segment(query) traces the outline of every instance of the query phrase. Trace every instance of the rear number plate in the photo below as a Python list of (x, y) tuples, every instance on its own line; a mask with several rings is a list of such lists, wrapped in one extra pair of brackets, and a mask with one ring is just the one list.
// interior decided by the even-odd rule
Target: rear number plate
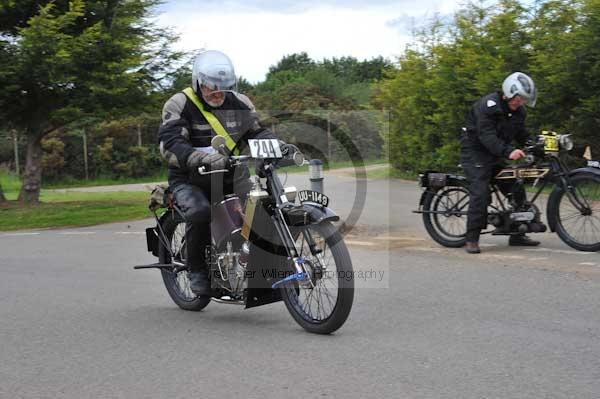
[(329, 198), (325, 195), (316, 191), (307, 190), (299, 191), (298, 196), (300, 203), (311, 202), (319, 204), (325, 207), (327, 207), (329, 203)]

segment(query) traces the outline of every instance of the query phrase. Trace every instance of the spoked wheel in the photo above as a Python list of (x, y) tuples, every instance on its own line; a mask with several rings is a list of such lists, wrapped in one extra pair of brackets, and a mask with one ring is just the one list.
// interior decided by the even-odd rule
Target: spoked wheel
[[(185, 310), (196, 311), (200, 311), (210, 302), (210, 298), (201, 298), (195, 295), (191, 290), (187, 271), (183, 270), (176, 273), (174, 271), (166, 269), (161, 269), (163, 281), (168, 292), (173, 301), (181, 308)], [(176, 266), (185, 264), (186, 259), (185, 230), (186, 232), (185, 223), (178, 215), (169, 215), (162, 221), (162, 227), (167, 240), (170, 245), (170, 252), (161, 242), (159, 248), (159, 259), (160, 263), (168, 264), (172, 263)]]
[(571, 177), (571, 183), (573, 187), (573, 191), (569, 194), (564, 190), (559, 191), (557, 195), (552, 197), (550, 201), (556, 201), (552, 209), (556, 209), (556, 232), (563, 241), (570, 246), (578, 250), (591, 252), (600, 251), (600, 176), (592, 174), (582, 174)]
[[(322, 334), (329, 334), (341, 327), (347, 319), (353, 303), (354, 291), (353, 270), (350, 256), (342, 237), (335, 227), (330, 222), (324, 222), (318, 225), (304, 226), (293, 232), (300, 255), (305, 258), (305, 265), (310, 277), (310, 281), (289, 283), (281, 288), (283, 301), (293, 318), (305, 329), (310, 332)], [(309, 245), (309, 236), (321, 252), (313, 256)]]
[(428, 192), (423, 205), (423, 219), (425, 227), (430, 236), (438, 243), (446, 247), (451, 247), (455, 248), (464, 246), (466, 241), (467, 221), (467, 213), (469, 205), (469, 193), (465, 183), (459, 182), (457, 186), (446, 186), (441, 188), (435, 192)]

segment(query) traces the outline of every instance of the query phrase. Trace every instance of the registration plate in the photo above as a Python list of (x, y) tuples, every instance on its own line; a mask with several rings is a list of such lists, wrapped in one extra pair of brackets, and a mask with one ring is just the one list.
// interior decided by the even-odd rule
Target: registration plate
[(327, 207), (329, 203), (329, 198), (325, 195), (316, 191), (308, 190), (303, 190), (298, 193), (298, 196), (300, 203), (308, 202), (312, 202)]
[(250, 148), (252, 158), (262, 159), (277, 158), (282, 158), (282, 154), (278, 139), (249, 139), (248, 141)]

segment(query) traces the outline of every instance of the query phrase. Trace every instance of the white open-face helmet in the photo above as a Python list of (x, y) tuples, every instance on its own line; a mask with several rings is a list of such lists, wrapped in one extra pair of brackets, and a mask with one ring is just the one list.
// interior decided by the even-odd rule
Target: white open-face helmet
[(237, 81), (233, 65), (229, 57), (220, 51), (212, 50), (207, 50), (198, 54), (194, 61), (192, 72), (192, 87), (195, 92), (199, 92), (201, 84), (212, 90), (218, 90), (227, 91), (236, 90), (236, 85)]
[(527, 106), (534, 107), (537, 99), (537, 92), (533, 80), (527, 75), (521, 72), (515, 72), (507, 77), (504, 81), (502, 85), (503, 94), (507, 99), (511, 99), (517, 95), (525, 101)]

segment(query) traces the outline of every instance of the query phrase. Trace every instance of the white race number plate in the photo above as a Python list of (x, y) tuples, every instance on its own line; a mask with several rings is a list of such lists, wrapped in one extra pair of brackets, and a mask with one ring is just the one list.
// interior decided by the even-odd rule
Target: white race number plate
[(250, 148), (252, 157), (260, 159), (275, 158), (282, 158), (282, 154), (279, 143), (278, 139), (250, 139), (248, 141)]

